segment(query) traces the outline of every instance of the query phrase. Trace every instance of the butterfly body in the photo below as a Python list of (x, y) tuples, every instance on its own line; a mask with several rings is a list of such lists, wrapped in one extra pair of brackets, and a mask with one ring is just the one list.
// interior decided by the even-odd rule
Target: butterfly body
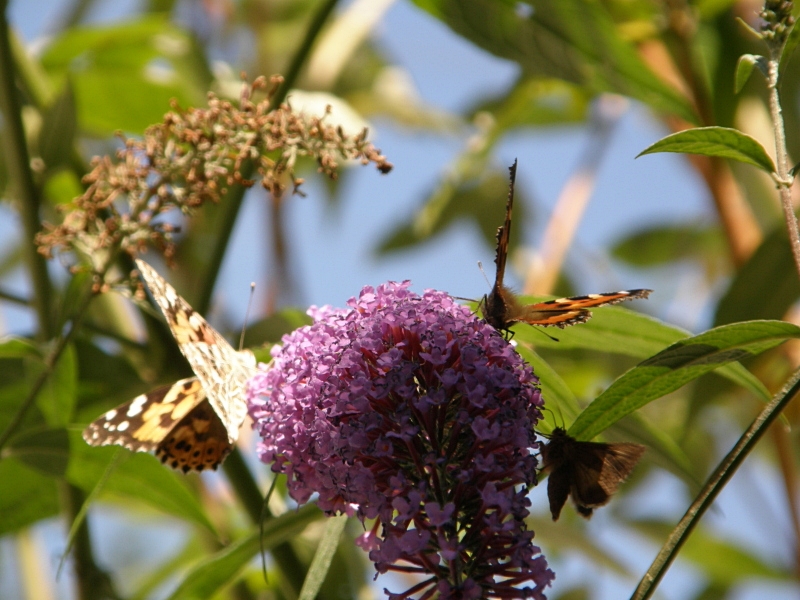
[(487, 323), (499, 331), (506, 332), (516, 323), (525, 323), (536, 326), (555, 326), (560, 328), (586, 322), (591, 316), (590, 308), (605, 306), (632, 299), (648, 297), (652, 290), (641, 289), (563, 298), (526, 305), (519, 302), (509, 288), (504, 285), (504, 277), (508, 253), (517, 161), (510, 168), (510, 183), (504, 224), (498, 228), (496, 236), (497, 243), (495, 260), (496, 268), (495, 282), (489, 295), (484, 297), (481, 303), (481, 310)]
[(109, 411), (91, 423), (83, 432), (84, 441), (95, 446), (117, 444), (134, 451), (154, 451), (163, 462), (184, 472), (217, 467), (232, 449), (246, 414), (245, 390), (248, 379), (257, 372), (253, 353), (236, 351), (147, 263), (137, 259), (137, 266), (167, 321), (175, 339), (196, 375), (142, 395)]
[(541, 452), (544, 472), (548, 473), (548, 498), (553, 521), (557, 520), (568, 497), (572, 498), (578, 512), (586, 518), (590, 518), (594, 509), (606, 504), (622, 482), (627, 478), (641, 457), (645, 449), (642, 445), (630, 443), (619, 443), (609, 444), (574, 440), (563, 428), (555, 428), (548, 443), (542, 447)]

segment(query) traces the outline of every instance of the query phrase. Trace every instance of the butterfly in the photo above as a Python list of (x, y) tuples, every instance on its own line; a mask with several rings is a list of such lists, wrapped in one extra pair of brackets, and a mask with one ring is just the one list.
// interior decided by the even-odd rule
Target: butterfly
[(193, 470), (216, 469), (231, 450), (238, 437), (239, 429), (246, 415), (245, 389), (248, 379), (256, 373), (256, 359), (250, 351), (238, 352), (213, 328), (147, 263), (137, 259), (136, 264), (153, 297), (164, 315), (174, 337), (196, 376), (145, 393), (107, 412), (87, 426), (82, 435), (86, 442), (95, 446), (117, 444), (134, 451), (154, 451), (162, 462), (185, 473)]
[(610, 444), (575, 440), (562, 428), (557, 427), (553, 431), (547, 444), (542, 447), (543, 472), (549, 473), (547, 490), (551, 513), (554, 521), (558, 519), (568, 496), (571, 496), (579, 514), (587, 519), (591, 517), (594, 508), (605, 505), (621, 484), (629, 475), (645, 451), (645, 447), (639, 444), (629, 443), (618, 443)]
[(489, 295), (483, 297), (480, 304), (485, 321), (499, 331), (507, 333), (513, 324), (523, 322), (531, 325), (564, 327), (585, 322), (591, 317), (590, 308), (615, 304), (622, 301), (648, 297), (652, 290), (646, 289), (639, 289), (564, 298), (526, 305), (521, 305), (503, 282), (508, 254), (511, 220), (517, 162), (510, 167), (510, 183), (504, 224), (497, 229), (496, 270), (495, 282)]

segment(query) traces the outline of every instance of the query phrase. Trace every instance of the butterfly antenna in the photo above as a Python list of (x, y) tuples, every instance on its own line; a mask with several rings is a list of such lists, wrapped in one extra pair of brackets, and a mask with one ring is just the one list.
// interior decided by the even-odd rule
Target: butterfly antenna
[[(561, 409), (557, 406), (557, 410), (544, 406), (542, 406), (540, 411), (544, 412), (546, 411), (553, 415), (553, 421), (556, 427), (559, 427), (565, 430), (567, 429), (566, 426)], [(541, 436), (549, 438), (549, 434), (544, 434), (537, 431)]]
[(252, 307), (253, 297), (254, 299), (255, 282), (251, 282), (250, 287), (250, 294), (246, 310), (245, 317), (240, 337), (239, 351), (243, 351), (245, 334), (246, 329), (246, 325), (249, 319), (249, 315)]
[(549, 334), (545, 331), (542, 329), (538, 327), (533, 327), (534, 330), (544, 335), (554, 342), (559, 342), (561, 341), (557, 338)]
[(492, 288), (492, 285), (487, 276), (483, 268), (481, 260), (477, 262), (479, 269), (483, 275), (486, 282), (489, 287)]

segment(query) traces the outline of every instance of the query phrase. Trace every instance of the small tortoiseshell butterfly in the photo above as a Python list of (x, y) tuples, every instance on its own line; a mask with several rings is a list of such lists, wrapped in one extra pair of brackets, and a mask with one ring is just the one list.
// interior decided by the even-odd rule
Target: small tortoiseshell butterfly
[(486, 322), (501, 332), (507, 332), (513, 324), (523, 322), (531, 325), (564, 327), (585, 322), (592, 316), (589, 308), (605, 306), (638, 298), (647, 298), (652, 291), (648, 289), (639, 289), (564, 298), (526, 305), (519, 304), (513, 293), (503, 284), (508, 251), (517, 161), (510, 168), (510, 184), (504, 225), (497, 229), (496, 270), (495, 282), (489, 295), (482, 298), (481, 307)]

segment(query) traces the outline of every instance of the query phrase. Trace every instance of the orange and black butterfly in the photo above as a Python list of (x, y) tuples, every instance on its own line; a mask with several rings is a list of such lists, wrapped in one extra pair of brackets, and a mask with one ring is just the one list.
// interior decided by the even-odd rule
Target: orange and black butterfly
[(504, 224), (497, 229), (496, 270), (495, 282), (489, 295), (484, 297), (481, 302), (481, 309), (486, 322), (501, 332), (507, 332), (514, 323), (523, 322), (531, 325), (564, 327), (585, 322), (592, 316), (589, 308), (604, 306), (638, 298), (647, 298), (652, 290), (646, 289), (639, 289), (564, 298), (526, 305), (520, 304), (512, 293), (503, 283), (508, 252), (517, 161), (510, 168), (510, 183)]
[(550, 441), (540, 449), (543, 463), (542, 471), (548, 474), (548, 497), (553, 520), (557, 521), (568, 496), (571, 496), (579, 514), (588, 519), (592, 516), (593, 509), (605, 505), (621, 484), (629, 475), (643, 454), (645, 447), (635, 443), (616, 443), (610, 444), (575, 440), (562, 428), (555, 428), (550, 436)]

